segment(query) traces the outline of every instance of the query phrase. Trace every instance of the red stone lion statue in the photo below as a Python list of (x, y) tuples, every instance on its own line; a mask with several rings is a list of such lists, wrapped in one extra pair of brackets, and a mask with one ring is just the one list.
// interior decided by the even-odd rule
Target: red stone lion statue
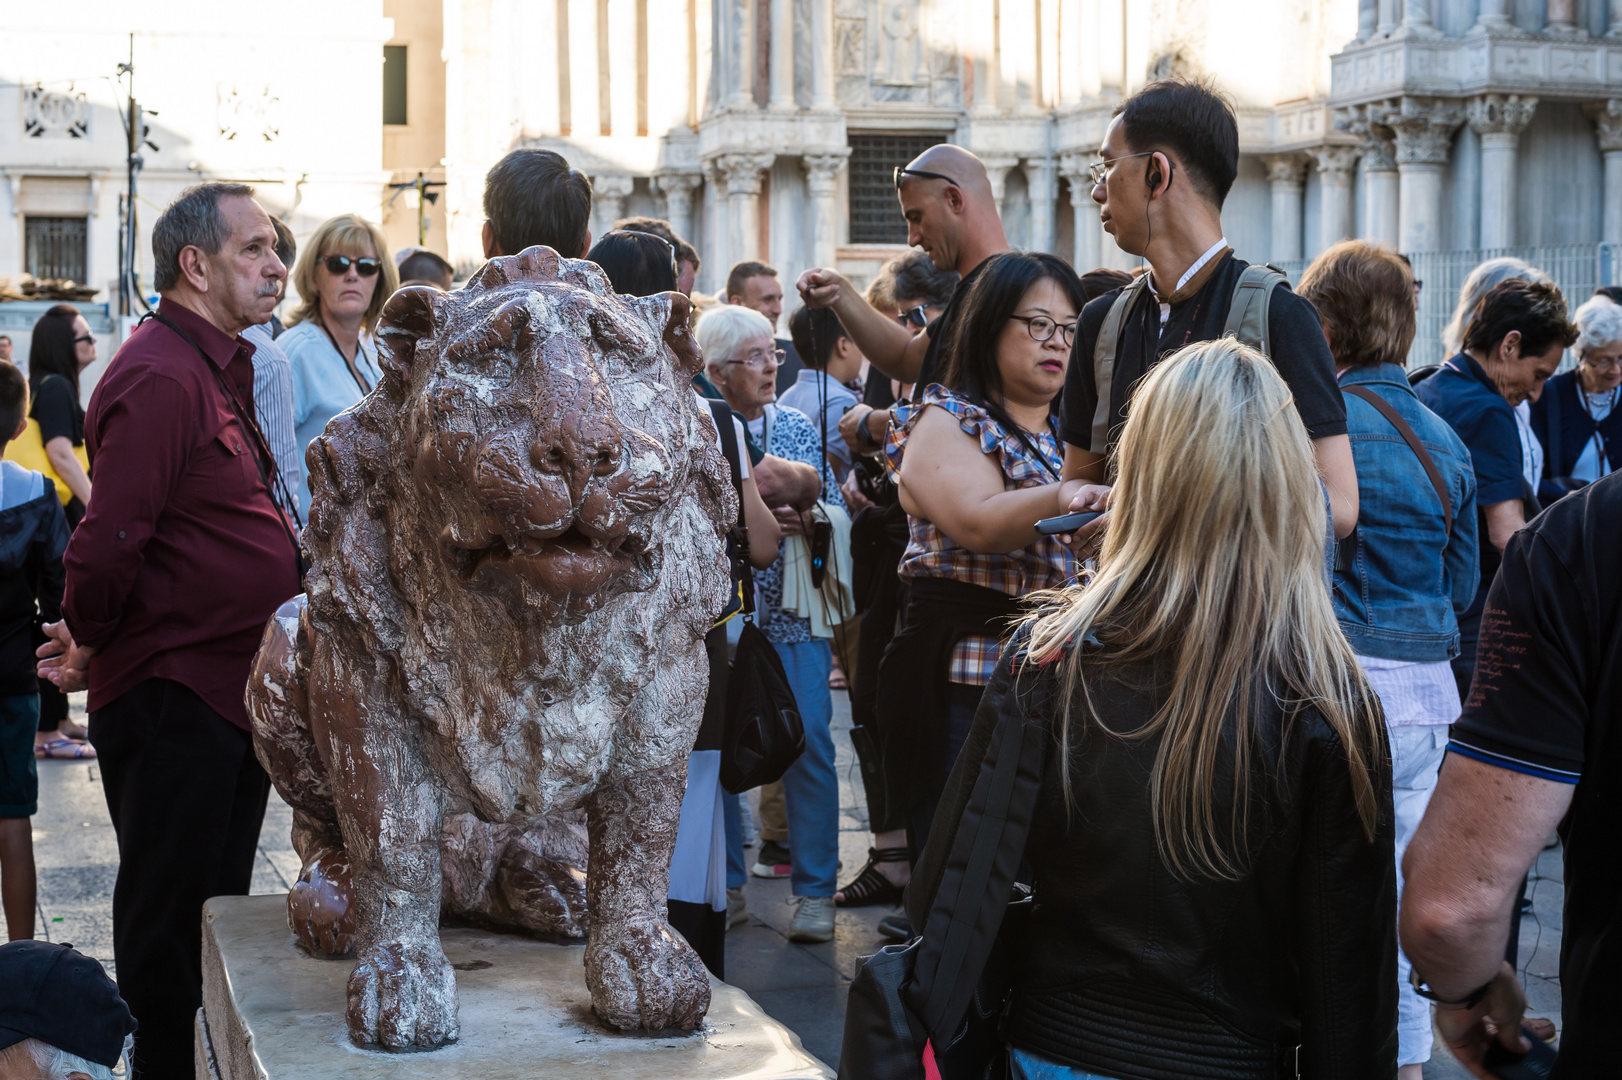
[(308, 592), (271, 620), (247, 694), (258, 755), (294, 812), (294, 842), (305, 868), (289, 899), (289, 925), (311, 951), (357, 957), (348, 986), (348, 1027), (356, 1044), (429, 1048), (458, 1037), (456, 979), (438, 941), (441, 916), (536, 933), (586, 937), (585, 975), (598, 1016), (617, 1028), (694, 1028), (709, 1006), (709, 984), (701, 961), (666, 922), (665, 899), (688, 758), (702, 714), (710, 672), (702, 640), (728, 591), (724, 536), (738, 506), (713, 430), (689, 386), (702, 361), (688, 326), (689, 301), (673, 292), (643, 299), (615, 296), (599, 267), (539, 247), (491, 261), (459, 292), (407, 287), (387, 302), (380, 329), (381, 382), (367, 398), (332, 421), (307, 454), (314, 496), (304, 537)]

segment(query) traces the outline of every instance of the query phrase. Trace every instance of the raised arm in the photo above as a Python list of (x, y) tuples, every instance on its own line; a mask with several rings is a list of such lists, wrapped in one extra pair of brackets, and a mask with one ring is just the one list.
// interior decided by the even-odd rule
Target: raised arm
[(830, 269), (813, 269), (803, 272), (796, 285), (807, 306), (832, 309), (851, 338), (867, 359), (888, 377), (907, 383), (915, 382), (930, 342), (927, 334), (912, 335), (896, 321), (873, 308), (861, 293), (838, 271)]

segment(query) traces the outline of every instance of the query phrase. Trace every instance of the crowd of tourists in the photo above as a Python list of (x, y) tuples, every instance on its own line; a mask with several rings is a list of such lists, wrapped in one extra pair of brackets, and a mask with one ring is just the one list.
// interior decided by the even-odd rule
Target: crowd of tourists
[[(1557, 1076), (1601, 1075), (1619, 888), (1607, 723), (1622, 695), (1622, 575), (1611, 545), (1622, 528), (1622, 297), (1607, 289), (1575, 306), (1539, 268), (1506, 257), (1481, 264), (1463, 285), (1440, 367), (1409, 369), (1417, 283), (1402, 256), (1362, 240), (1332, 245), (1295, 282), (1231, 249), (1220, 216), (1240, 160), (1233, 108), (1204, 84), (1166, 79), (1118, 106), (1090, 174), (1102, 223), (1138, 271), (1085, 268), (1008, 243), (984, 164), (963, 148), (939, 144), (894, 171), (911, 250), (862, 288), (831, 267), (785, 282), (766, 262), (738, 262), (713, 298), (694, 291), (701, 253), (662, 220), (631, 217), (592, 237), (590, 181), (556, 152), (518, 149), (490, 170), (484, 196), (486, 257), (544, 247), (596, 263), (621, 295), (690, 294), (705, 367), (692, 383), (740, 494), (734, 598), (708, 637), (711, 689), (683, 812), (702, 816), (670, 867), (670, 920), (720, 978), (727, 931), (747, 921), (749, 875), (789, 880), (795, 943), (832, 941), (837, 906), (889, 905), (878, 929), (914, 967), (887, 991), (857, 978), (840, 1075), (877, 1075), (886, 1036), (943, 1076), (982, 1075), (994, 1057), (1010, 1077), (1419, 1077), (1436, 1029), (1477, 1076), (1559, 1032)], [(0, 948), (0, 985), (42, 988), (0, 1021), (0, 1066), (19, 1055), (100, 1079), (131, 1049), (135, 1077), (190, 1074), (203, 900), (246, 892), (270, 784), (253, 751), (242, 691), (267, 617), (300, 587), (305, 447), (379, 382), (379, 314), (398, 287), (455, 288), (456, 269), (423, 247), (390, 254), (379, 227), (357, 214), (328, 219), (301, 243), (240, 184), (205, 183), (184, 191), (153, 227), (156, 307), (80, 402), (97, 341), (78, 308), (54, 307), (35, 326), (25, 368), (0, 362), (0, 680), (0, 888), (11, 946)], [(96, 757), (121, 856), (112, 912), (118, 992), (76, 951), (36, 942), (31, 832), (39, 759)], [(1528, 1018), (1514, 963), (1528, 867), (1555, 843), (1567, 862), (1562, 1022)], [(728, 693), (770, 665), (790, 694), (804, 749), (728, 790)], [(872, 843), (865, 863), (841, 875), (833, 694), (847, 696)], [(56, 1002), (71, 994), (96, 1016), (66, 1026)], [(66, 694), (88, 689), (88, 730), (70, 720)]]

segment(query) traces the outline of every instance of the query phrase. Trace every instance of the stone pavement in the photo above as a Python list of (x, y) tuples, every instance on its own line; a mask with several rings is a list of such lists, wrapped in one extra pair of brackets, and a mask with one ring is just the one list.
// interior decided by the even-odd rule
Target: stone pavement
[[(726, 980), (747, 991), (770, 1014), (798, 1033), (807, 1050), (832, 1066), (837, 1064), (847, 991), (856, 959), (883, 944), (875, 931), (877, 920), (894, 909), (881, 907), (839, 911), (834, 942), (806, 947), (786, 940), (792, 913), (788, 882), (751, 878), (746, 888), (750, 920), (727, 935)], [(117, 865), (116, 847), (95, 762), (40, 762), (40, 811), (33, 824), (40, 885), (38, 934), (50, 941), (69, 941), (114, 971), (111, 929), (111, 896)], [(1559, 850), (1544, 851), (1529, 889), (1535, 909), (1522, 923), (1520, 966), (1532, 1014), (1559, 1018), (1560, 994), (1558, 975), (1563, 889)], [(848, 703), (841, 692), (835, 694), (834, 726), (841, 794), (841, 884), (863, 864), (870, 840), (859, 775), (847, 734), (850, 726)], [(289, 843), (291, 811), (272, 792), (251, 888), (254, 894), (283, 893), (298, 874), (298, 863)], [(1426, 1080), (1462, 1080), (1467, 1074), (1439, 1046), (1425, 1073)], [(76, 718), (83, 720), (82, 697), (75, 707)]]

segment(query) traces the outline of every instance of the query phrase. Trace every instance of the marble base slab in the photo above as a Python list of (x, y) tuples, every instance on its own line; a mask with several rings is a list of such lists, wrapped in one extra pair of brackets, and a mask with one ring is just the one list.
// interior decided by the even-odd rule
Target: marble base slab
[(669, 1080), (674, 1077), (701, 1080), (832, 1080), (834, 1073), (804, 1049), (795, 1033), (765, 1014), (742, 990), (712, 979), (712, 1004), (702, 1030), (689, 1034), (616, 1033), (595, 1021), (584, 979), (583, 946), (554, 945), (473, 929), (443, 929), (441, 942), (458, 975), (461, 1040), (432, 1052), (396, 1053), (352, 1046), (344, 1020), (346, 985), (354, 961), (314, 958), (297, 945), (287, 927), (283, 896), (219, 897), (206, 903), (203, 916), (204, 1007), (197, 1021), (197, 1080), (405, 1080), (546, 1078), (550, 1080)]

